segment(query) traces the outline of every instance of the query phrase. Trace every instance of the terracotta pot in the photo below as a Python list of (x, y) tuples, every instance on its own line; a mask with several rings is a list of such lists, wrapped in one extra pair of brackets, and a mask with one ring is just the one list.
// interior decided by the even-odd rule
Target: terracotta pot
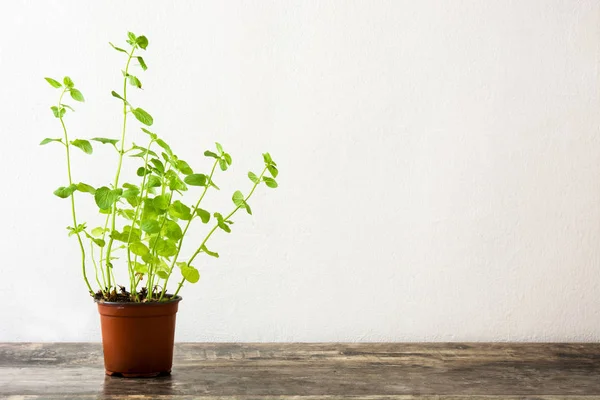
[(171, 373), (176, 317), (179, 302), (182, 298), (178, 296), (167, 302), (131, 303), (107, 302), (97, 301), (101, 322), (105, 369), (107, 375), (121, 375), (125, 377), (148, 377), (167, 374)]

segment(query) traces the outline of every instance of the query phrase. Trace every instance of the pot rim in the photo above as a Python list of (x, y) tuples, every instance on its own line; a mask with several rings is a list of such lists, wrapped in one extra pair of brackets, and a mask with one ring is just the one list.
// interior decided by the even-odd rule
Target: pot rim
[(132, 307), (141, 307), (146, 306), (153, 307), (162, 306), (178, 302), (182, 300), (182, 297), (178, 295), (172, 298), (167, 301), (157, 302), (148, 302), (144, 303), (140, 302), (110, 302), (102, 300), (94, 299), (94, 302), (98, 304), (98, 305), (127, 307), (131, 306)]

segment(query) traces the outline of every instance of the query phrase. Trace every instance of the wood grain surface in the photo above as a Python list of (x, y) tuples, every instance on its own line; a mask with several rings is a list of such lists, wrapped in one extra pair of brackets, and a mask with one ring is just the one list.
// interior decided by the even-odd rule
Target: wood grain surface
[(86, 343), (0, 343), (0, 397), (11, 399), (223, 399), (256, 400), (295, 399), (301, 400), (362, 399), (376, 400), (417, 399), (600, 399), (600, 344), (548, 344), (458, 343), (414, 344), (398, 343), (356, 344), (262, 344), (200, 343), (176, 345), (173, 372), (171, 376), (148, 379), (128, 379), (104, 376), (101, 345)]

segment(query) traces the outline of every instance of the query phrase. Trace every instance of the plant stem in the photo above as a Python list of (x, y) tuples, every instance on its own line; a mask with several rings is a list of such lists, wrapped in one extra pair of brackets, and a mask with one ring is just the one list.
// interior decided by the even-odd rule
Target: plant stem
[(181, 240), (180, 241), (175, 255), (170, 268), (169, 273), (163, 285), (163, 289), (160, 296), (159, 301), (161, 300), (165, 294), (168, 281), (171, 275), (179, 255), (182, 247), (183, 241), (193, 219), (195, 214), (209, 187), (213, 176), (219, 161), (217, 158), (214, 163), (212, 168), (206, 185), (199, 199), (194, 207), (192, 211), (192, 217), (187, 223), (183, 231)]
[[(136, 293), (137, 298), (137, 285), (135, 282), (135, 274), (132, 266), (131, 259), (131, 252), (129, 246), (131, 239), (132, 233), (138, 218), (139, 211), (143, 203), (144, 197), (144, 192), (147, 174), (145, 172), (144, 174), (140, 188), (140, 200), (135, 210), (134, 217), (132, 221), (132, 226), (128, 236), (127, 245), (127, 251), (128, 263), (130, 267), (130, 281), (131, 287), (130, 289), (131, 293)], [(151, 139), (148, 145), (144, 159), (144, 172), (148, 164), (148, 159), (149, 153), (151, 146), (154, 141), (155, 140)], [(141, 215), (139, 223), (141, 228)]]
[[(123, 86), (123, 122), (121, 138), (121, 148), (119, 152), (119, 158), (117, 170), (113, 187), (115, 191), (118, 187), (124, 152), (124, 145), (127, 122), (127, 82), (129, 65), (135, 51), (135, 46), (133, 46), (131, 51), (128, 55), (128, 58), (125, 69), (125, 74)], [(112, 268), (111, 259), (110, 257), (114, 240), (115, 239), (111, 237), (108, 244), (106, 258), (106, 266), (108, 273)], [(115, 225), (117, 210), (117, 204), (115, 203), (112, 211), (111, 232), (115, 230)], [(110, 272), (109, 275), (109, 287), (111, 286), (110, 277)]]
[[(209, 232), (196, 251), (189, 260), (188, 265), (192, 263), (192, 262), (196, 257), (202, 250), (208, 240), (216, 230), (218, 227), (217, 223)], [(244, 201), (247, 202), (254, 192), (256, 188), (261, 181), (268, 167), (265, 167), (261, 173), (257, 180), (254, 184), (249, 194), (245, 197)], [(240, 206), (236, 206), (233, 211), (229, 213), (225, 218), (224, 216), (224, 222), (230, 219), (240, 208)], [(180, 290), (184, 283), (185, 279), (184, 277), (180, 282), (176, 291), (173, 296), (177, 296)]]
[(95, 273), (95, 277), (96, 281), (100, 288), (104, 287), (103, 286), (99, 279), (98, 272), (98, 267), (96, 262), (94, 258), (94, 245), (93, 241), (90, 240), (90, 253), (91, 257), (94, 267)]
[[(73, 184), (72, 179), (71, 169), (70, 154), (70, 145), (67, 130), (62, 116), (59, 117), (61, 125), (63, 129), (66, 150), (67, 166), (67, 170), (68, 174), (69, 186)], [(82, 256), (82, 271), (84, 280), (89, 291), (92, 296), (94, 294), (87, 277), (85, 259), (85, 251), (81, 237), (80, 231), (76, 233)], [(75, 207), (74, 193), (72, 193), (70, 197), (71, 201), (71, 208), (73, 223), (73, 227), (77, 232), (77, 221)], [(62, 99), (66, 91), (66, 87), (61, 94), (58, 105), (59, 109), (62, 107)]]

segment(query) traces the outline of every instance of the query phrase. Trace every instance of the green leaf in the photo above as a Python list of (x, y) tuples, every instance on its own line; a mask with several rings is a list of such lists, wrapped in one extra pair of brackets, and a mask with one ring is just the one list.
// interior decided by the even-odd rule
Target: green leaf
[(170, 220), (166, 220), (164, 227), (164, 235), (169, 238), (176, 241), (179, 241), (183, 236), (182, 230), (178, 223), (174, 221)]
[(200, 218), (203, 223), (208, 223), (210, 219), (210, 215), (211, 216), (209, 212), (203, 209), (199, 208), (198, 207), (195, 211), (196, 213)]
[(124, 183), (123, 186), (125, 189), (138, 189), (140, 188), (136, 185), (129, 183)]
[(273, 162), (272, 158), (268, 152), (267, 153), (263, 153), (263, 157), (265, 164), (269, 165)]
[(214, 182), (215, 181), (213, 181), (209, 179), (209, 180), (208, 184), (213, 187), (217, 190), (221, 190), (220, 189)]
[(206, 186), (207, 184), (208, 178), (206, 175), (202, 174), (189, 174), (191, 175), (187, 175), (184, 179), (184, 182), (192, 186)]
[(65, 115), (66, 111), (64, 107), (57, 108), (59, 107), (55, 106), (52, 106), (51, 109), (53, 113), (53, 115), (57, 118), (61, 118)]
[(208, 157), (211, 157), (217, 159), (219, 158), (219, 156), (213, 152), (212, 152), (208, 150), (204, 152), (204, 155)]
[(63, 80), (64, 85), (68, 88), (72, 88), (74, 87), (74, 83), (69, 76), (65, 76)]
[(193, 171), (187, 162), (183, 160), (177, 160), (176, 164), (176, 168), (183, 174), (186, 175), (193, 174)]
[(80, 148), (84, 153), (88, 154), (92, 154), (93, 150), (92, 146), (88, 140), (78, 139), (77, 139), (70, 142), (73, 146)]
[(115, 145), (120, 141), (117, 139), (113, 139), (98, 137), (90, 139), (93, 141), (99, 142), (103, 144), (108, 144)]
[(222, 171), (226, 171), (228, 167), (226, 160), (221, 158), (220, 160), (219, 158), (219, 164), (220, 168)]
[(245, 202), (245, 207), (244, 207), (246, 210), (248, 214), (252, 215), (252, 211), (251, 208), (247, 202)]
[(162, 186), (162, 182), (160, 178), (158, 176), (154, 175), (150, 175), (147, 180), (146, 184), (146, 188), (149, 188), (158, 187)]
[(171, 190), (178, 191), (185, 191), (187, 190), (187, 186), (179, 177), (177, 173), (172, 170), (170, 170), (165, 173), (165, 176), (168, 182), (168, 185)]
[(158, 270), (160, 271), (156, 271), (156, 275), (161, 279), (166, 279), (170, 276), (169, 275), (166, 271)]
[(148, 253), (143, 256), (142, 255), (142, 260), (148, 264), (155, 264), (158, 260), (157, 256), (156, 258), (152, 253)]
[(207, 254), (208, 255), (217, 258), (219, 258), (219, 254), (217, 252), (213, 252), (207, 249), (205, 245), (202, 245), (201, 250)]
[(145, 175), (152, 173), (152, 171), (143, 167), (139, 167), (136, 172), (136, 175), (142, 177)]
[(160, 195), (158, 196), (157, 196), (152, 199), (152, 203), (153, 207), (157, 210), (164, 211), (168, 209), (169, 207), (169, 202), (170, 204), (169, 197), (166, 195)]
[(164, 174), (165, 170), (165, 168), (163, 164), (159, 159), (155, 158), (154, 158), (149, 161), (154, 165), (154, 167), (161, 175)]
[(274, 165), (270, 165), (266, 168), (268, 168), (268, 170), (274, 179), (275, 178), (276, 178), (278, 174), (278, 169)]
[(161, 139), (157, 139), (156, 142), (159, 146), (165, 150), (169, 156), (173, 156), (172, 150), (171, 150), (170, 146)]
[(80, 224), (79, 224), (74, 228), (69, 226), (69, 227), (66, 228), (69, 230), (69, 236), (72, 236), (73, 234), (77, 234), (85, 231), (86, 227), (86, 224), (84, 223)]
[(105, 229), (101, 227), (97, 227), (93, 229), (92, 228), (91, 235), (95, 237), (99, 237), (103, 235), (105, 231), (108, 231), (108, 229), (105, 230)]
[(169, 213), (172, 217), (184, 220), (190, 220), (192, 216), (191, 215), (190, 208), (178, 200), (174, 201), (169, 207)]
[(67, 187), (60, 187), (53, 192), (55, 195), (61, 198), (67, 198), (72, 195), (75, 190), (77, 189), (77, 185), (73, 184)]
[(225, 160), (229, 166), (232, 164), (232, 158), (230, 154), (228, 153), (224, 153), (223, 156)]
[(239, 190), (235, 192), (234, 193), (232, 199), (235, 205), (239, 207), (245, 207), (245, 202), (243, 194)]
[(40, 142), (40, 145), (44, 145), (53, 142), (58, 142), (62, 143), (62, 139), (61, 138), (55, 139), (50, 138), (46, 138)]
[(102, 248), (103, 247), (104, 247), (106, 243), (105, 242), (103, 239), (101, 239), (89, 237), (95, 244)]
[(121, 48), (116, 46), (110, 42), (108, 43), (116, 50), (120, 52), (126, 53), (127, 55), (127, 51)]
[(147, 70), (147, 66), (144, 60), (141, 56), (138, 56), (137, 59), (141, 67), (144, 71)]
[(248, 176), (251, 181), (258, 184), (259, 180), (257, 176), (257, 175), (252, 172), (248, 172)]
[(76, 185), (78, 191), (86, 193), (89, 193), (94, 194), (96, 190), (95, 189), (95, 188), (87, 184), (81, 182)]
[(138, 107), (139, 108), (136, 108), (131, 110), (133, 114), (137, 120), (145, 125), (150, 126), (153, 124), (153, 119), (151, 115), (144, 110)]
[(62, 84), (59, 82), (51, 78), (47, 77), (43, 78), (53, 87), (55, 88), (59, 88), (62, 87)]
[(117, 214), (129, 220), (133, 220), (135, 215), (135, 211), (132, 209), (117, 209)]
[(156, 250), (157, 254), (164, 257), (171, 257), (177, 253), (177, 247), (174, 241), (161, 239), (160, 237), (152, 237), (150, 240), (150, 247)]
[(84, 102), (85, 100), (83, 95), (78, 89), (72, 88), (70, 90), (70, 94), (73, 99), (80, 102)]
[(115, 91), (111, 91), (111, 95), (114, 97), (119, 99), (127, 103), (125, 99), (120, 95), (116, 92)]
[(157, 135), (154, 133), (148, 130), (147, 129), (142, 127), (141, 130), (147, 134), (151, 137), (151, 139), (155, 140), (157, 139)]
[(184, 279), (191, 283), (196, 283), (199, 281), (200, 277), (199, 271), (195, 268), (191, 266), (190, 267), (187, 263), (179, 262), (177, 263), (181, 270), (182, 275)]
[(149, 253), (149, 251), (148, 247), (144, 244), (140, 242), (134, 242), (129, 245), (129, 248), (133, 254), (140, 256), (143, 256)]
[(137, 228), (133, 229), (129, 225), (123, 226), (123, 232), (121, 233), (115, 230), (110, 233), (110, 237), (115, 240), (117, 240), (125, 243), (130, 242), (139, 242), (141, 239), (141, 230)]
[(267, 177), (263, 177), (263, 180), (268, 187), (273, 188), (277, 188), (278, 186), (277, 181), (276, 183), (275, 179)]
[(128, 32), (128, 43), (130, 43), (132, 45), (136, 44), (136, 39), (137, 39), (136, 35), (131, 32)]
[(223, 216), (219, 213), (214, 213), (215, 218), (217, 218), (217, 226), (226, 232), (230, 234), (231, 230), (229, 226), (224, 220)]
[(97, 189), (94, 195), (95, 202), (100, 209), (105, 210), (111, 209), (113, 205), (117, 202), (119, 198), (122, 194), (122, 189), (115, 189), (111, 190), (110, 188), (104, 186)]
[[(139, 195), (140, 191), (137, 187), (133, 187), (135, 188), (129, 188), (123, 191), (122, 196), (124, 198), (129, 200), (130, 199), (136, 198)], [(136, 206), (138, 202), (136, 200)]]
[(133, 265), (134, 271), (137, 273), (144, 274), (148, 273), (148, 266), (145, 264), (140, 263), (136, 261), (132, 263), (134, 264)]
[(158, 233), (160, 230), (160, 226), (158, 222), (159, 221), (154, 220), (150, 219), (152, 220), (146, 220), (142, 221), (141, 225), (141, 229), (145, 232), (149, 234), (151, 234)]
[(221, 144), (217, 142), (215, 142), (216, 147), (219, 154), (223, 154), (224, 152), (224, 151)]
[(137, 45), (141, 48), (145, 50), (147, 48), (148, 44), (148, 40), (144, 35), (137, 37), (135, 41)]
[(133, 144), (132, 148), (127, 151), (137, 150), (141, 152), (138, 154), (132, 155), (129, 157), (138, 157), (142, 158), (147, 154), (154, 157), (158, 157), (158, 155), (153, 151), (143, 147), (139, 146), (134, 143)]
[(129, 74), (128, 79), (129, 84), (138, 88), (142, 88), (142, 86), (141, 82), (136, 76), (130, 75)]

